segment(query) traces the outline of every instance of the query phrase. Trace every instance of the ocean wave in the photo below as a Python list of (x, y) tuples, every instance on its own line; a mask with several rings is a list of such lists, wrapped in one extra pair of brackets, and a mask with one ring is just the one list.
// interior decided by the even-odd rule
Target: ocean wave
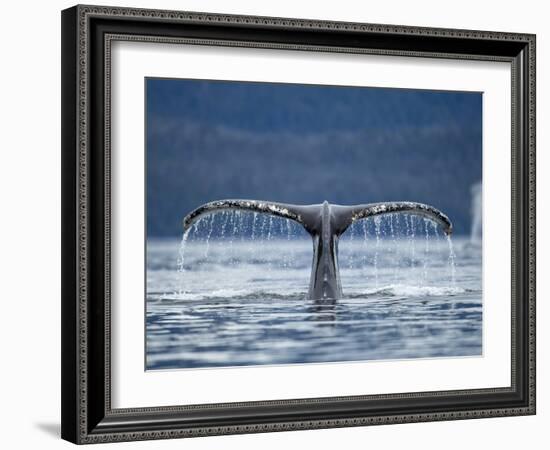
[(378, 296), (403, 297), (428, 297), (451, 296), (469, 292), (469, 290), (456, 286), (417, 286), (402, 284), (394, 284), (376, 288), (356, 290), (350, 289), (347, 290), (348, 294), (344, 293), (344, 297), (359, 298), (365, 296), (369, 297)]
[(279, 299), (298, 300), (306, 297), (306, 291), (278, 292), (273, 292), (262, 290), (239, 288), (223, 288), (209, 291), (195, 292), (188, 292), (184, 291), (154, 296), (151, 296), (151, 300), (164, 301), (187, 301), (210, 300), (247, 300), (270, 299)]
[[(267, 300), (307, 300), (307, 291), (273, 291), (261, 290), (250, 288), (222, 288), (209, 291), (193, 292), (180, 292), (150, 295), (149, 301), (180, 301), (221, 300), (250, 300), (252, 301), (266, 299)], [(409, 298), (428, 297), (450, 297), (474, 291), (454, 286), (416, 286), (400, 284), (396, 284), (367, 289), (345, 289), (342, 301), (349, 299), (370, 299), (384, 297), (389, 297), (393, 298), (398, 297), (405, 299)]]

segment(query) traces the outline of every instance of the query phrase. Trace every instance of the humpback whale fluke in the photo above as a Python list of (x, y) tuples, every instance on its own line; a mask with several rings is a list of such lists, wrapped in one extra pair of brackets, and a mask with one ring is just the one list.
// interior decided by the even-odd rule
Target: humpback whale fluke
[(314, 250), (308, 297), (313, 300), (330, 299), (337, 299), (343, 297), (338, 265), (338, 239), (353, 222), (375, 216), (394, 213), (406, 213), (420, 215), (438, 223), (448, 235), (452, 233), (452, 225), (448, 217), (437, 209), (431, 206), (414, 202), (394, 202), (374, 203), (350, 206), (338, 205), (331, 205), (326, 201), (321, 204), (307, 205), (298, 205), (256, 200), (230, 200), (211, 201), (199, 207), (187, 215), (183, 221), (184, 232), (188, 231), (195, 221), (202, 216), (229, 209), (265, 213), (292, 220), (302, 225), (311, 236), (313, 241)]

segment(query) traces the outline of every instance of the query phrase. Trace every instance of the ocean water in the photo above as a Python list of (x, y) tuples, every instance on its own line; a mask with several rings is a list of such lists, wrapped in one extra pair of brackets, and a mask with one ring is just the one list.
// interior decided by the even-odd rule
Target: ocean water
[(477, 356), (482, 354), (482, 317), (481, 246), (466, 238), (454, 237), (452, 243), (428, 220), (417, 219), (363, 220), (343, 235), (339, 243), (339, 264), (344, 297), (335, 301), (314, 301), (306, 299), (313, 255), (311, 239), (298, 225), (274, 218), (262, 224), (246, 227), (246, 218), (229, 223), (222, 216), (219, 227), (214, 222), (199, 224), (182, 245), (181, 239), (147, 239), (146, 368), (150, 370), (377, 360), (396, 359)]

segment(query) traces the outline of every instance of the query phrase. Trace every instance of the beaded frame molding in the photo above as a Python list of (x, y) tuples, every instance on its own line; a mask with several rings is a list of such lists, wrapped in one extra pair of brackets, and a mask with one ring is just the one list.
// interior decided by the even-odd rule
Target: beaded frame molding
[[(491, 417), (535, 414), (535, 35), (524, 34), (279, 18), (212, 14), (78, 5), (62, 12), (62, 414), (62, 437), (77, 444), (229, 434)], [(511, 66), (512, 106), (511, 129), (512, 166), (511, 181), (512, 269), (511, 386), (498, 388), (342, 397), (332, 397), (126, 409), (113, 409), (111, 405), (110, 302), (110, 83), (111, 43), (118, 40), (201, 45), (236, 46), (255, 48), (386, 55), (509, 62)]]

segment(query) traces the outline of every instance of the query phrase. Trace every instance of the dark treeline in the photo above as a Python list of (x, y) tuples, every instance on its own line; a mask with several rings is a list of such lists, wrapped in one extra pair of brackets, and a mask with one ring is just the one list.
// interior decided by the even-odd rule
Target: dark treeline
[(319, 203), (325, 200), (333, 203), (350, 204), (397, 200), (409, 200), (431, 204), (449, 215), (459, 235), (470, 231), (470, 187), (481, 178), (481, 94), (475, 94), (382, 89), (317, 87), (253, 83), (235, 83), (165, 80), (148, 80), (147, 151), (147, 217), (148, 237), (181, 235), (181, 220), (191, 210), (205, 202), (226, 198), (249, 198), (295, 203)]

